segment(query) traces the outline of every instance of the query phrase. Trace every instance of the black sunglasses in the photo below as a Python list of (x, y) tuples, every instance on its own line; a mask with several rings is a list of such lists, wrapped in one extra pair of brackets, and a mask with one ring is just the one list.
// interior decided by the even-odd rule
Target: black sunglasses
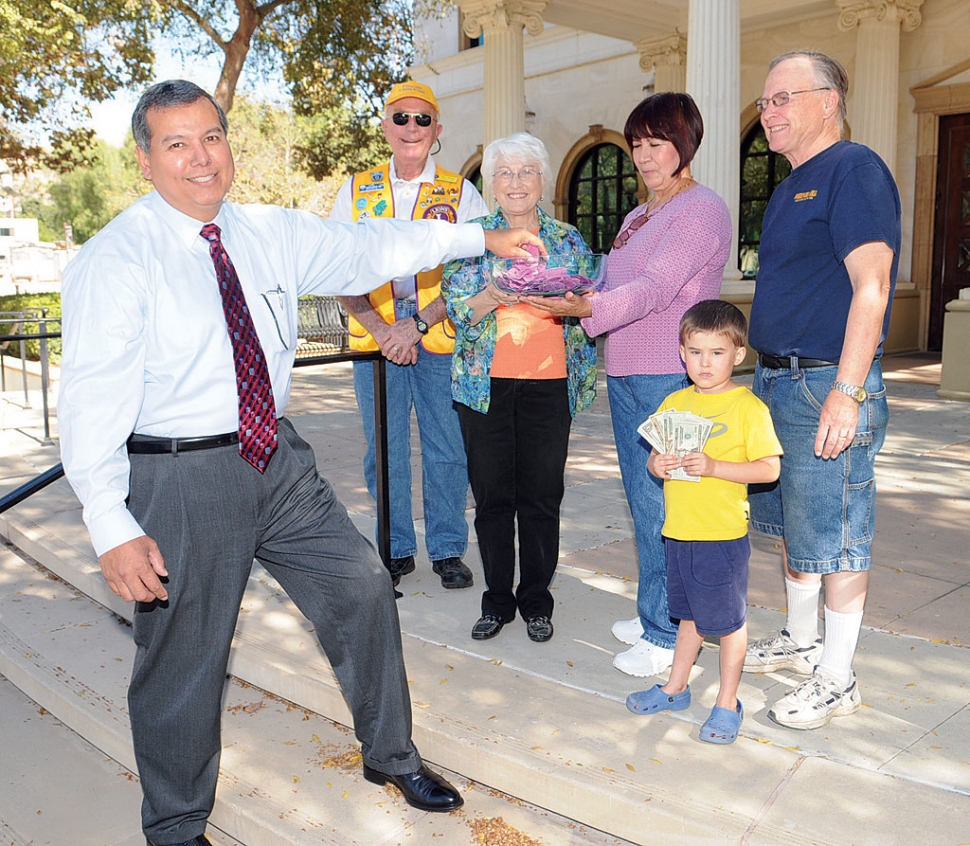
[(392, 114), (391, 118), (394, 124), (400, 126), (406, 126), (411, 118), (413, 118), (417, 126), (425, 128), (431, 125), (433, 119), (431, 115), (423, 113), (416, 113), (399, 112)]

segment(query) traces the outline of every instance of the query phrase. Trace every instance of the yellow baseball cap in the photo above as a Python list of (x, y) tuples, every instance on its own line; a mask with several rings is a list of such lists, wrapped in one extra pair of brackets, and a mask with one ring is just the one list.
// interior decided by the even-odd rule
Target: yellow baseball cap
[(394, 85), (387, 97), (385, 103), (385, 110), (394, 103), (405, 98), (415, 98), (420, 99), (426, 102), (430, 105), (440, 114), (440, 109), (438, 103), (432, 90), (429, 86), (415, 81), (405, 81)]

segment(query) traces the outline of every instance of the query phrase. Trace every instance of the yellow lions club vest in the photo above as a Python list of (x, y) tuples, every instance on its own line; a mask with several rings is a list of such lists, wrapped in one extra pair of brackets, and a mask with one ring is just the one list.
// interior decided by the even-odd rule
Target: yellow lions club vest
[[(381, 167), (359, 173), (353, 177), (351, 188), (352, 207), (355, 220), (396, 216), (388, 163)], [(435, 183), (422, 183), (412, 214), (412, 220), (439, 219), (456, 224), (463, 183), (463, 177), (436, 166)], [(455, 328), (450, 318), (431, 327), (420, 343), (429, 353), (449, 354), (454, 350)], [(440, 295), (442, 271), (441, 266), (416, 275), (417, 306), (419, 311)], [(388, 324), (395, 322), (393, 282), (389, 282), (368, 295), (371, 305)], [(355, 350), (370, 351), (378, 349), (378, 345), (364, 327), (351, 314), (349, 322), (350, 347)]]

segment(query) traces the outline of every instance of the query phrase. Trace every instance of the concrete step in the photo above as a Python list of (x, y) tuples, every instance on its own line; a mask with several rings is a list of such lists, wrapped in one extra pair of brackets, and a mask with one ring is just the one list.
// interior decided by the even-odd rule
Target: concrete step
[[(5, 717), (0, 723), (0, 747), (3, 751), (3, 766), (0, 770), (0, 842), (9, 846), (25, 846), (45, 844), (83, 846), (144, 846), (145, 840), (139, 829), (137, 813), (141, 798), (137, 776), (92, 745), (45, 709), (26, 696), (8, 680), (0, 676), (0, 711)], [(209, 837), (214, 846), (240, 846), (238, 841), (211, 827)]]
[[(138, 818), (140, 799), (126, 715), (125, 692), (134, 649), (129, 626), (114, 614), (5, 547), (0, 550), (0, 574), (4, 587), (0, 610), (0, 705), (6, 718), (0, 723), (4, 765), (0, 783), (0, 831), (4, 843), (137, 846), (144, 843)], [(363, 780), (359, 750), (350, 729), (234, 678), (227, 683), (223, 720), (223, 751), (216, 805), (208, 834), (215, 845), (278, 846), (282, 844), (391, 844), (413, 836), (422, 843), (438, 837), (445, 845), (484, 842), (567, 844), (574, 846), (621, 844), (616, 838), (577, 827), (575, 823), (477, 785), (453, 773), (445, 773), (471, 799), (464, 810), (445, 815), (424, 813), (405, 804), (394, 787), (378, 787)], [(475, 840), (484, 833), (507, 840)]]
[[(692, 677), (694, 705), (687, 711), (644, 719), (630, 715), (622, 705), (628, 691), (652, 685), (657, 679), (630, 679), (609, 667), (617, 645), (608, 634), (610, 621), (630, 615), (633, 583), (563, 565), (555, 582), (557, 636), (547, 644), (532, 644), (518, 620), (493, 640), (478, 644), (467, 637), (478, 611), (479, 591), (443, 591), (420, 561), (418, 572), (405, 580), (400, 609), (414, 713), (414, 739), (425, 758), (479, 785), (485, 785), (628, 842), (785, 844), (922, 843), (929, 825), (938, 844), (970, 842), (970, 739), (970, 698), (965, 649), (866, 629), (857, 661), (865, 705), (862, 713), (814, 732), (794, 733), (768, 721), (764, 711), (795, 681), (780, 674), (744, 677), (739, 694), (747, 710), (741, 738), (730, 748), (697, 743), (697, 729), (713, 705), (718, 656), (704, 649)], [(230, 667), (235, 677), (305, 709), (307, 718), (349, 725), (349, 713), (309, 627), (274, 581), (255, 567), (243, 605)], [(130, 639), (124, 626), (99, 622), (98, 629), (121, 638), (97, 665), (104, 647), (59, 659), (53, 645), (44, 672), (20, 670), (31, 697), (73, 704), (80, 715), (70, 723), (89, 739), (110, 729), (106, 752), (126, 762), (118, 738), (128, 736), (121, 693), (130, 663)], [(68, 488), (59, 483), (0, 517), (0, 533), (85, 593), (124, 617), (129, 611), (104, 585)], [(232, 776), (221, 784), (214, 823), (250, 846), (271, 842), (276, 822), (236, 822), (238, 797), (260, 792), (254, 785), (301, 770), (258, 753), (259, 774), (236, 773), (230, 733), (224, 767)], [(313, 832), (320, 821), (300, 792), (300, 803), (274, 798), (268, 812)], [(71, 630), (70, 640), (87, 637), (90, 626), (72, 616), (75, 607), (63, 599), (46, 624), (54, 633)], [(68, 682), (82, 670), (97, 679), (104, 663), (122, 676), (110, 697), (93, 680), (75, 688)], [(19, 633), (0, 652), (17, 667), (41, 648)], [(766, 631), (782, 622), (778, 613), (750, 608), (752, 630)], [(270, 743), (291, 735), (275, 726), (267, 734)], [(477, 808), (486, 794), (476, 789), (466, 808)], [(0, 598), (0, 623), (7, 624), (7, 597)], [(300, 749), (297, 759), (310, 760), (313, 747)], [(357, 816), (339, 832), (356, 831)], [(307, 819), (283, 812), (295, 806)], [(893, 809), (891, 825), (884, 816), (886, 804)], [(97, 720), (83, 707), (93, 701)], [(247, 704), (243, 695), (231, 707)]]

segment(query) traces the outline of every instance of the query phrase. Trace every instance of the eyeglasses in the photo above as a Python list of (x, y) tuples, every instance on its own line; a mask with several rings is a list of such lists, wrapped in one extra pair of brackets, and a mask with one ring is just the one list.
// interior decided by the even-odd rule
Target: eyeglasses
[(538, 169), (530, 167), (526, 167), (519, 171), (514, 171), (507, 169), (496, 171), (493, 176), (493, 180), (505, 183), (511, 183), (517, 177), (522, 182), (528, 182), (536, 179), (542, 175), (542, 171)]
[(759, 98), (755, 103), (758, 113), (763, 112), (769, 103), (778, 108), (785, 106), (789, 103), (791, 98), (797, 94), (831, 90), (831, 87), (817, 87), (817, 88), (786, 92), (785, 91), (779, 92), (769, 98)]
[(398, 126), (406, 126), (412, 117), (416, 125), (420, 127), (425, 128), (431, 125), (433, 118), (430, 114), (418, 113), (397, 112), (392, 114), (391, 118), (394, 124)]
[(613, 248), (618, 250), (625, 246), (636, 232), (651, 218), (651, 212), (647, 211), (637, 218), (624, 230), (618, 234), (613, 243)]

